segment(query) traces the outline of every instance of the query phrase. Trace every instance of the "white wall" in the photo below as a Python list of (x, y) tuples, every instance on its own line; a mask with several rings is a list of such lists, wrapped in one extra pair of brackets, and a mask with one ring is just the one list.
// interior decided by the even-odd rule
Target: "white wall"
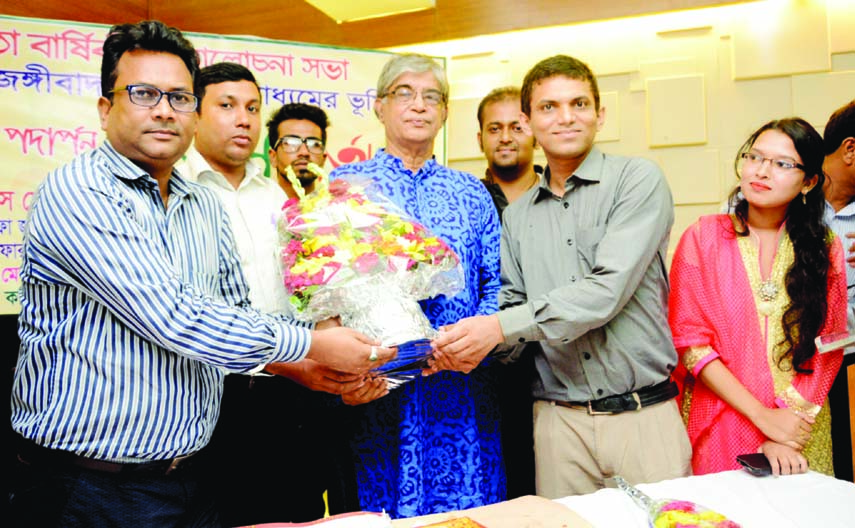
[(597, 75), (606, 115), (606, 127), (598, 136), (599, 147), (607, 152), (648, 157), (660, 163), (669, 179), (677, 206), (672, 248), (685, 228), (700, 215), (715, 212), (736, 182), (732, 167), (736, 150), (751, 132), (770, 119), (799, 114), (811, 122), (820, 132), (832, 111), (855, 98), (855, 0), (768, 0), (757, 2), (642, 17), (564, 26), (398, 48), (394, 51), (415, 51), (446, 58), (452, 95), (448, 125), (448, 159), (451, 166), (482, 176), (486, 165), (476, 143), (477, 122), (476, 109), (481, 97), (497, 86), (521, 83), (526, 71), (537, 61), (560, 52), (585, 60)]

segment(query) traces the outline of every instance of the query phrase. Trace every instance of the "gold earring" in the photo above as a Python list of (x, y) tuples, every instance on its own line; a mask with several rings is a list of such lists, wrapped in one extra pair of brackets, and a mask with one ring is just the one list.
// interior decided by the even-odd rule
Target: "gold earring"
[(802, 195), (802, 199), (803, 205), (806, 205), (806, 192), (803, 192)]

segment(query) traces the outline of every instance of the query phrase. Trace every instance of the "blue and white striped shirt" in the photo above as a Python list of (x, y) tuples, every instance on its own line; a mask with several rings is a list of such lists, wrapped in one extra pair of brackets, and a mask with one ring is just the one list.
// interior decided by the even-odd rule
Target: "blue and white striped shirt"
[(164, 209), (156, 181), (107, 143), (51, 173), (40, 186), (27, 223), (21, 277), (19, 329), (21, 346), (12, 393), (12, 426), (17, 432), (41, 445), (99, 459), (126, 462), (167, 459), (197, 451), (208, 443), (218, 416), (224, 372), (246, 372), (266, 362), (301, 360), (312, 342), (309, 330), (251, 309), (228, 218), (214, 193), (173, 173), (169, 185), (168, 206)]

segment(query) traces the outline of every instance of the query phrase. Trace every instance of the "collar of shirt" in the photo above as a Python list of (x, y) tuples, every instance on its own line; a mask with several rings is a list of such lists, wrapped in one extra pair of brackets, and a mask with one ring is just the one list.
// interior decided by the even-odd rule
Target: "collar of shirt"
[[(485, 175), (482, 181), (488, 184), (496, 184), (492, 173), (489, 167), (485, 171)], [(538, 179), (542, 179), (544, 172), (544, 168), (538, 164), (534, 164), (533, 169), (535, 173), (538, 177)]]
[(404, 165), (403, 160), (388, 153), (385, 148), (381, 148), (376, 153), (374, 159), (377, 163), (386, 166), (392, 165), (398, 173), (410, 173), (419, 178), (423, 178), (434, 174), (440, 166), (434, 155), (424, 163), (416, 173), (413, 173)]
[(855, 216), (855, 201), (849, 203), (841, 209), (839, 211), (835, 211), (833, 207), (830, 203), (826, 201), (826, 205), (825, 216), (827, 220), (832, 219), (836, 217), (850, 217)]
[[(206, 181), (229, 190), (235, 190), (223, 174), (213, 169), (204, 157), (193, 146), (188, 150), (185, 161), (177, 166), (183, 175), (190, 180), (200, 183)], [(266, 181), (260, 168), (255, 163), (248, 161), (245, 166), (245, 175), (238, 188), (239, 190), (250, 185), (265, 185)]]
[[(585, 180), (591, 182), (599, 182), (601, 178), (604, 161), (604, 155), (595, 146), (591, 150), (577, 169), (570, 178), (565, 181), (565, 192), (571, 188), (571, 180), (576, 179)], [(536, 202), (542, 199), (553, 195), (550, 185), (551, 171), (548, 166), (544, 170), (543, 177), (539, 179), (538, 188), (538, 192), (534, 193), (533, 201)]]
[[(152, 188), (157, 188), (158, 184), (156, 180), (140, 167), (134, 164), (129, 158), (118, 152), (106, 139), (98, 149), (103, 156), (106, 164), (114, 175), (119, 178), (130, 181), (134, 181)], [(187, 180), (174, 167), (170, 179), (170, 194), (181, 198), (194, 192), (193, 186), (188, 184)]]

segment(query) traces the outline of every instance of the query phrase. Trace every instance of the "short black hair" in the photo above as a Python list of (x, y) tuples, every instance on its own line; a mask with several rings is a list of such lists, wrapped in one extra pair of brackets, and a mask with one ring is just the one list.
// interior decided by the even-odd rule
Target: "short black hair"
[(524, 79), (521, 91), (521, 109), (524, 114), (530, 117), (531, 113), (531, 99), (535, 84), (549, 78), (561, 76), (580, 81), (588, 81), (594, 98), (595, 110), (600, 111), (600, 95), (596, 78), (588, 65), (576, 58), (565, 55), (555, 55), (555, 56), (542, 60), (529, 70)]
[(833, 113), (826, 124), (824, 131), (824, 147), (825, 155), (829, 155), (835, 152), (840, 146), (846, 138), (851, 137), (855, 138), (855, 99)]
[(143, 50), (169, 53), (178, 56), (185, 64), (195, 83), (199, 70), (199, 57), (192, 43), (184, 37), (179, 29), (167, 26), (158, 20), (148, 20), (132, 24), (126, 24), (114, 25), (109, 31), (103, 46), (103, 54), (101, 66), (101, 94), (112, 101), (112, 94), (118, 74), (117, 65), (121, 57), (125, 52), (138, 49)]
[[(250, 81), (258, 88), (258, 84), (252, 72), (244, 66), (236, 63), (226, 62), (220, 62), (204, 67), (199, 71), (195, 85), (195, 93), (200, 101), (203, 99), (208, 85), (229, 82)], [(201, 103), (197, 108), (197, 112), (201, 113)]]
[(515, 86), (506, 86), (504, 87), (496, 88), (486, 95), (480, 102), (477, 111), (477, 116), (479, 124), (479, 130), (483, 129), (483, 114), (484, 110), (487, 105), (503, 101), (515, 101), (519, 102), (521, 98), (521, 89)]
[(303, 103), (289, 103), (282, 106), (270, 119), (267, 123), (269, 144), (272, 148), (279, 139), (279, 134), (278, 127), (280, 123), (289, 120), (307, 120), (315, 124), (320, 128), (322, 135), (321, 139), (326, 145), (327, 135), (327, 129), (329, 125), (329, 120), (325, 112), (320, 107)]

